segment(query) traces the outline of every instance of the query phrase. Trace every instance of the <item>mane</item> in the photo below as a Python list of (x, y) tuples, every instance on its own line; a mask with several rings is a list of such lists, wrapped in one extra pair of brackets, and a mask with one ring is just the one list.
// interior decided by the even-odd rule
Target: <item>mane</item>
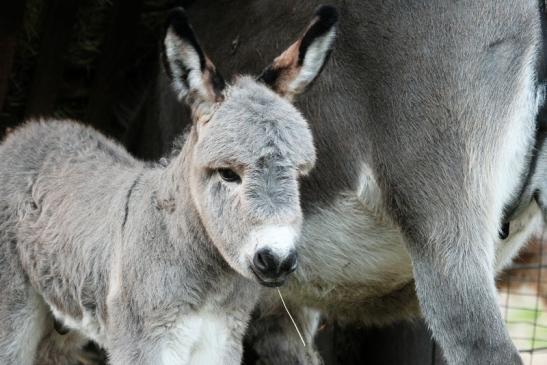
[(185, 127), (182, 133), (174, 138), (170, 151), (166, 153), (163, 157), (161, 157), (159, 161), (159, 165), (164, 166), (168, 165), (171, 161), (179, 155), (183, 148), (190, 133), (192, 126), (191, 124)]

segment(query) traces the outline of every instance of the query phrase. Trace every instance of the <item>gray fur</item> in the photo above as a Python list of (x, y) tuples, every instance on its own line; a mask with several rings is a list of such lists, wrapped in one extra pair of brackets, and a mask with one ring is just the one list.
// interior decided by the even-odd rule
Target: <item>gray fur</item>
[[(275, 233), (278, 226), (298, 235), (302, 219), (297, 181), (314, 166), (315, 152), (310, 131), (304, 118), (288, 101), (249, 77), (241, 76), (225, 89), (213, 91), (211, 80), (212, 64), (194, 68), (192, 61), (199, 50), (169, 29), (165, 42), (169, 67), (183, 65), (187, 76), (173, 71), (171, 81), (179, 98), (190, 105), (194, 122), (180, 150), (165, 164), (152, 166), (133, 158), (122, 147), (90, 128), (71, 121), (46, 120), (30, 122), (10, 134), (0, 147), (0, 363), (8, 365), (31, 365), (36, 358), (37, 348), (41, 351), (37, 361), (50, 361), (55, 351), (48, 342), (54, 317), (76, 332), (95, 341), (107, 350), (112, 364), (240, 364), (241, 343), (248, 319), (258, 297), (258, 278), (252, 269), (252, 256), (258, 248), (277, 244), (275, 234), (258, 236), (261, 242), (252, 241), (255, 233), (266, 227)], [(231, 168), (239, 174), (241, 183), (222, 181), (219, 168)], [(282, 244), (292, 249), (294, 238)], [(70, 362), (73, 355), (67, 353), (63, 361)], [(74, 343), (81, 347), (81, 339), (78, 335)]]
[[(305, 214), (297, 280), (290, 283), (285, 293), (293, 305), (320, 308), (331, 314), (381, 324), (419, 314), (417, 303), (450, 364), (519, 364), (519, 356), (504, 327), (496, 301), (494, 276), (537, 227), (541, 219), (536, 203), (529, 203), (522, 214), (512, 220), (510, 237), (504, 241), (498, 238), (505, 206), (515, 199), (533, 146), (534, 122), (537, 105), (536, 64), (540, 41), (539, 11), (536, 0), (461, 0), (422, 0), (410, 1), (372, 0), (368, 1), (333, 1), (340, 7), (341, 19), (336, 50), (322, 77), (306, 97), (299, 100), (313, 130), (318, 152), (316, 168), (302, 183), (302, 203)], [(236, 8), (220, 2), (203, 0), (190, 8), (197, 29), (220, 29), (224, 37), (206, 33), (213, 55), (231, 55), (223, 65), (227, 71), (259, 72), (263, 58), (273, 58), (279, 51), (279, 42), (291, 34), (318, 2), (265, 0), (240, 1)], [(274, 355), (279, 363), (297, 363), (304, 348), (287, 344), (282, 335), (270, 336), (271, 323), (257, 319), (252, 335), (266, 360)], [(238, 40), (235, 52), (225, 40)], [(173, 127), (164, 115), (165, 131)], [(538, 177), (547, 169), (542, 161)]]

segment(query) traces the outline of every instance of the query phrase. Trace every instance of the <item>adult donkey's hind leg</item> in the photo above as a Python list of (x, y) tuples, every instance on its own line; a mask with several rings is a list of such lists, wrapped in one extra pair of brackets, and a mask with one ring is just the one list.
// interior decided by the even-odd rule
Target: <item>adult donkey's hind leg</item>
[[(425, 318), (450, 364), (520, 364), (521, 360), (505, 328), (497, 302), (494, 281), (496, 262), (496, 244), (503, 217), (504, 206), (515, 196), (526, 167), (526, 157), (533, 143), (537, 96), (534, 69), (539, 42), (539, 15), (536, 0), (488, 2), (462, 0), (458, 2), (424, 2), (424, 11), (431, 12), (429, 23), (414, 22), (403, 16), (395, 19), (406, 34), (413, 34), (416, 45), (399, 54), (388, 47), (380, 51), (388, 67), (404, 65), (404, 73), (382, 72), (385, 79), (375, 91), (375, 100), (383, 100), (389, 105), (380, 105), (371, 127), (375, 136), (375, 166), (392, 213), (402, 228), (412, 260), (418, 297)], [(401, 74), (414, 76), (398, 82)], [(395, 46), (402, 47), (397, 37), (393, 37)], [(474, 34), (467, 38), (461, 34)]]

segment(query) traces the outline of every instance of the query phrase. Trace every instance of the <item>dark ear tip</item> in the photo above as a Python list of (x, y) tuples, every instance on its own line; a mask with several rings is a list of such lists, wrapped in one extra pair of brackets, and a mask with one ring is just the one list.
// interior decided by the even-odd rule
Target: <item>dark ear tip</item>
[(320, 5), (315, 11), (315, 15), (319, 18), (319, 22), (323, 23), (323, 25), (330, 27), (337, 23), (338, 19), (338, 11), (336, 7), (331, 5)]
[(186, 11), (181, 7), (177, 7), (170, 11), (168, 15), (167, 22), (165, 29), (165, 35), (170, 30), (174, 32), (176, 36), (193, 47), (196, 52), (198, 53), (202, 70), (205, 68), (206, 64), (205, 56), (200, 46), (196, 36), (189, 21)]
[(188, 38), (190, 32), (192, 34), (191, 28), (187, 14), (185, 10), (181, 7), (177, 7), (170, 11), (167, 18), (167, 28), (171, 27), (178, 35), (184, 38)]
[(181, 7), (177, 7), (169, 11), (168, 18), (168, 24), (177, 23), (188, 23), (188, 17), (186, 11)]

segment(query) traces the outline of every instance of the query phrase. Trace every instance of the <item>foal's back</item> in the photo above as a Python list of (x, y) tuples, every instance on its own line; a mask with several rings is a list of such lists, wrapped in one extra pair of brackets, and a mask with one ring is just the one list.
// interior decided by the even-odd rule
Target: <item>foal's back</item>
[[(143, 172), (144, 165), (133, 158), (122, 148), (96, 131), (75, 122), (64, 121), (30, 122), (13, 132), (0, 146), (0, 245), (0, 250), (5, 262), (0, 261), (0, 272), (8, 265), (14, 270), (23, 271), (35, 288), (39, 290), (50, 307), (77, 319), (105, 317), (105, 302), (98, 303), (95, 298), (106, 298), (108, 269), (105, 265), (112, 253), (112, 242), (104, 237), (117, 237), (124, 217), (127, 194), (136, 177)], [(61, 278), (75, 278), (71, 284), (64, 283)]]
[(0, 204), (5, 206), (4, 212), (6, 220), (11, 217), (19, 219), (19, 229), (24, 230), (28, 224), (49, 225), (42, 227), (44, 231), (57, 229), (56, 225), (63, 225), (63, 230), (77, 229), (82, 231), (92, 223), (97, 227), (104, 226), (99, 222), (89, 222), (95, 217), (117, 219), (123, 212), (125, 193), (133, 182), (133, 177), (141, 173), (145, 165), (133, 158), (121, 147), (91, 128), (69, 121), (30, 122), (13, 132), (0, 146)]
[[(122, 188), (121, 183), (142, 168), (143, 164), (131, 157), (126, 150), (93, 129), (72, 121), (41, 121), (29, 123), (11, 133), (0, 145), (0, 168), (3, 173), (0, 176), (0, 193), (2, 193), (2, 201), (21, 202), (22, 197), (39, 194), (41, 189), (55, 190), (74, 195), (91, 195), (99, 193), (109, 195), (109, 190), (113, 191)], [(75, 191), (84, 184), (91, 191)], [(55, 184), (50, 187), (45, 187), (49, 183)]]

